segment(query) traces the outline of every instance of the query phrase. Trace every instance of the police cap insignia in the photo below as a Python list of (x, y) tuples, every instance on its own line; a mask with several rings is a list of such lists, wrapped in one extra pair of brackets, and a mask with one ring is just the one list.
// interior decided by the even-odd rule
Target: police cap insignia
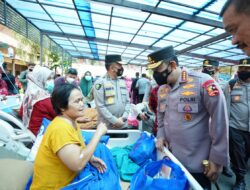
[(96, 84), (95, 86), (96, 90), (99, 90), (100, 89), (102, 85), (100, 84)]
[(208, 65), (209, 64), (209, 60), (205, 60), (204, 63), (204, 65)]

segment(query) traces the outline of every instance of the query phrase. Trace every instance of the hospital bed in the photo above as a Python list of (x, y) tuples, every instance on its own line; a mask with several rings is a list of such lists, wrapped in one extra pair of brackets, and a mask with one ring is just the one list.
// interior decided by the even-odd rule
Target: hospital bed
[[(19, 96), (10, 96), (12, 97), (7, 97), (6, 102), (0, 100), (0, 146), (4, 146), (7, 149), (15, 152), (23, 156), (23, 157), (27, 157), (30, 151), (30, 149), (25, 146), (26, 143), (35, 142), (35, 137), (29, 130), (25, 128), (20, 120), (13, 115), (13, 109), (20, 106), (21, 101)], [(108, 130), (107, 135), (111, 136), (110, 137), (107, 146), (110, 148), (119, 147), (123, 147), (129, 145), (134, 144), (140, 136), (141, 132), (140, 130)], [(193, 178), (189, 173), (167, 149), (163, 154), (158, 154), (159, 158), (167, 156), (180, 165), (185, 173), (190, 183), (192, 189), (200, 190), (202, 189), (198, 183)], [(121, 183), (123, 190), (127, 190), (130, 184), (122, 181)], [(94, 130), (86, 130), (90, 132), (94, 132)]]

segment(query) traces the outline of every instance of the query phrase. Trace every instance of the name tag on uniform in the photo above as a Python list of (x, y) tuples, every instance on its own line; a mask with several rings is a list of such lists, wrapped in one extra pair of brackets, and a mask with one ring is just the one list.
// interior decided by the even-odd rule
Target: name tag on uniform
[(105, 95), (106, 97), (113, 96), (115, 95), (115, 91), (113, 86), (112, 83), (108, 82), (106, 82), (105, 84), (104, 82), (104, 87)]
[(113, 96), (115, 95), (115, 91), (114, 91), (113, 87), (109, 88), (105, 88), (105, 95), (106, 97)]
[(243, 93), (242, 89), (235, 89), (237, 90), (233, 89), (233, 91), (231, 93), (231, 100), (233, 103), (237, 103), (241, 102), (243, 94)]

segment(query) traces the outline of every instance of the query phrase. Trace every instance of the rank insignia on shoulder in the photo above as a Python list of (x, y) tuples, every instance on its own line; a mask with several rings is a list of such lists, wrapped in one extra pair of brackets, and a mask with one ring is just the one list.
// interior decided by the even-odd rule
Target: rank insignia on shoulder
[(187, 81), (188, 76), (187, 71), (182, 71), (181, 74), (181, 82), (187, 82), (188, 80)]
[(192, 115), (188, 113), (184, 115), (184, 119), (187, 121), (191, 121), (192, 119)]
[(96, 90), (99, 90), (100, 89), (102, 85), (100, 84), (96, 84), (95, 86)]

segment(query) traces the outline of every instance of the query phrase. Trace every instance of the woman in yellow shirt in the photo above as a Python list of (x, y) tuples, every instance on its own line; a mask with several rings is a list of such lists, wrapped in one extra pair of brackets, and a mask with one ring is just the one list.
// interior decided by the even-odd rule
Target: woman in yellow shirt
[(102, 123), (98, 125), (97, 129), (88, 145), (85, 145), (81, 135), (81, 133), (75, 122), (77, 118), (81, 116), (84, 109), (83, 95), (79, 89), (73, 85), (69, 84), (66, 84), (59, 87), (53, 91), (51, 99), (54, 110), (58, 115), (49, 125), (45, 133), (37, 154), (34, 164), (34, 169), (33, 180), (30, 190), (42, 190), (59, 189), (71, 183), (72, 180), (76, 177), (77, 173), (83, 169), (89, 161), (99, 172), (103, 173), (106, 169), (106, 164), (99, 158), (92, 156), (100, 139), (107, 131), (106, 125)]

